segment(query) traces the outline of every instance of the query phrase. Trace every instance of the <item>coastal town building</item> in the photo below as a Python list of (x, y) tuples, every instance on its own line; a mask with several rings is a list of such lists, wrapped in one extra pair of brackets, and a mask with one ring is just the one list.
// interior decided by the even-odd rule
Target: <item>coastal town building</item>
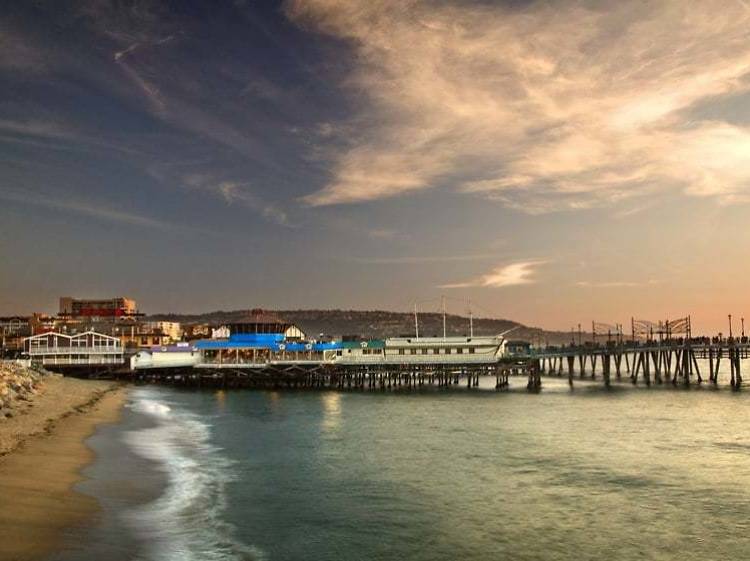
[(0, 356), (13, 356), (19, 353), (23, 348), (23, 339), (31, 335), (30, 317), (22, 316), (10, 316), (6, 317), (0, 317)]
[(154, 332), (160, 332), (168, 336), (171, 342), (175, 343), (181, 340), (183, 335), (181, 324), (179, 322), (165, 321), (146, 321), (143, 325), (150, 330)]
[(135, 300), (124, 297), (119, 297), (108, 299), (78, 299), (70, 297), (61, 297), (59, 301), (59, 315), (65, 317), (85, 317), (108, 318), (133, 317), (138, 315), (137, 305)]
[(135, 348), (149, 348), (155, 346), (164, 346), (169, 345), (175, 342), (169, 334), (159, 329), (152, 328), (145, 324), (131, 325), (116, 325), (112, 327), (111, 335), (118, 338), (123, 346), (130, 349)]
[(185, 325), (183, 329), (183, 336), (187, 341), (210, 337), (212, 333), (212, 328), (210, 324), (206, 323), (197, 323), (193, 324)]

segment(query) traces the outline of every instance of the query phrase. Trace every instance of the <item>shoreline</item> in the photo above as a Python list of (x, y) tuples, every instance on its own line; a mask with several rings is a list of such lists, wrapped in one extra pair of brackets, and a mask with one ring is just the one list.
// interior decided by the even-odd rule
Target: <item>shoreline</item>
[(100, 508), (96, 499), (76, 491), (73, 487), (83, 479), (81, 471), (94, 460), (95, 454), (85, 443), (99, 425), (118, 422), (128, 389), (119, 383), (46, 376), (40, 392), (14, 417), (0, 421), (0, 558), (31, 561), (43, 558), (62, 547), (66, 530), (86, 524), (96, 515)]

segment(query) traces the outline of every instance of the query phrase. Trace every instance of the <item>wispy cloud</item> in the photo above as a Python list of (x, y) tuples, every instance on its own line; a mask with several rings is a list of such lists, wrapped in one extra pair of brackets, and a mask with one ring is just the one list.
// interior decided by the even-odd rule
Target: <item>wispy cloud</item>
[[(253, 191), (248, 183), (218, 178), (215, 174), (198, 172), (177, 173), (168, 167), (162, 166), (151, 170), (152, 175), (162, 181), (170, 181), (175, 179), (183, 186), (192, 189), (197, 189), (217, 196), (228, 205), (238, 204), (261, 216), (268, 221), (287, 227), (295, 227), (285, 210), (273, 203), (263, 199)], [(174, 166), (178, 169), (183, 166), (178, 164)]]
[(580, 281), (576, 282), (574, 285), (585, 288), (628, 288), (646, 286), (660, 284), (660, 281), (652, 279), (645, 281), (606, 281), (602, 282)]
[(6, 201), (72, 213), (104, 221), (162, 230), (172, 230), (181, 229), (182, 227), (139, 214), (130, 213), (108, 207), (101, 206), (83, 201), (55, 199), (41, 193), (10, 191), (0, 190), (0, 199)]
[(536, 268), (544, 263), (544, 261), (523, 261), (499, 266), (488, 273), (474, 279), (464, 282), (440, 285), (440, 288), (453, 288), (484, 287), (501, 288), (510, 286), (534, 283), (535, 279), (533, 278)]
[(486, 260), (496, 258), (497, 254), (483, 254), (434, 255), (430, 256), (410, 256), (388, 257), (367, 257), (343, 258), (348, 261), (371, 264), (419, 264), (430, 263), (453, 262), (462, 262)]
[(374, 228), (367, 231), (367, 236), (372, 239), (377, 240), (392, 240), (398, 237), (399, 233), (395, 230), (386, 228)]
[(357, 52), (356, 63), (347, 84), (361, 101), (352, 139), (333, 157), (330, 183), (303, 199), (310, 205), (330, 205), (375, 200), (443, 185), (457, 185), (459, 190), (529, 212), (585, 208), (612, 203), (660, 189), (676, 189), (695, 196), (713, 196), (723, 201), (746, 200), (750, 187), (750, 129), (734, 122), (730, 113), (721, 121), (696, 121), (690, 109), (722, 96), (750, 91), (750, 13), (745, 2), (730, 0), (713, 3), (672, 0), (650, 4), (634, 0), (602, 4), (580, 2), (536, 3), (510, 8), (491, 3), (436, 3), (395, 0), (379, 1), (291, 0), (286, 9), (292, 20), (348, 41)]
[(217, 190), (228, 204), (238, 203), (258, 213), (267, 219), (280, 225), (288, 227), (294, 226), (290, 221), (287, 213), (272, 203), (266, 202), (253, 193), (247, 190), (245, 185), (239, 183), (226, 181), (217, 184)]

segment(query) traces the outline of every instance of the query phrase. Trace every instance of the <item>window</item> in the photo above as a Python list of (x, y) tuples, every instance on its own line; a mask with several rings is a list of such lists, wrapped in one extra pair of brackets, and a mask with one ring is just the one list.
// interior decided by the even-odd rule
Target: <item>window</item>
[(457, 354), (463, 354), (463, 348), (457, 348)]
[(469, 347), (468, 351), (470, 354), (474, 354), (475, 352), (475, 348), (473, 347)]
[(429, 354), (428, 353), (428, 349), (424, 348), (421, 351), (423, 355)]
[(417, 354), (417, 349), (413, 348), (411, 349), (410, 350), (410, 354), (414, 355)]
[(451, 354), (452, 350), (451, 348), (446, 348), (445, 350), (445, 354)]
[(398, 353), (400, 355), (404, 355), (405, 353), (405, 349), (401, 348)]

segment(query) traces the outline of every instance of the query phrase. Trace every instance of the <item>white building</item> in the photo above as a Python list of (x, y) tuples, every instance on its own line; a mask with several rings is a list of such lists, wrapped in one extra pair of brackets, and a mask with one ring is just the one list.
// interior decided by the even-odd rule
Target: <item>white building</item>
[(130, 357), (130, 370), (143, 369), (185, 367), (190, 367), (194, 366), (200, 362), (201, 356), (200, 352), (198, 351), (188, 343), (180, 343), (175, 346), (156, 347), (146, 350), (142, 350)]
[(32, 336), (24, 339), (24, 351), (28, 358), (34, 363), (51, 366), (58, 365), (64, 366), (85, 365), (115, 365), (124, 363), (123, 349), (118, 338), (91, 331), (75, 335), (68, 335), (55, 332), (51, 332)]

